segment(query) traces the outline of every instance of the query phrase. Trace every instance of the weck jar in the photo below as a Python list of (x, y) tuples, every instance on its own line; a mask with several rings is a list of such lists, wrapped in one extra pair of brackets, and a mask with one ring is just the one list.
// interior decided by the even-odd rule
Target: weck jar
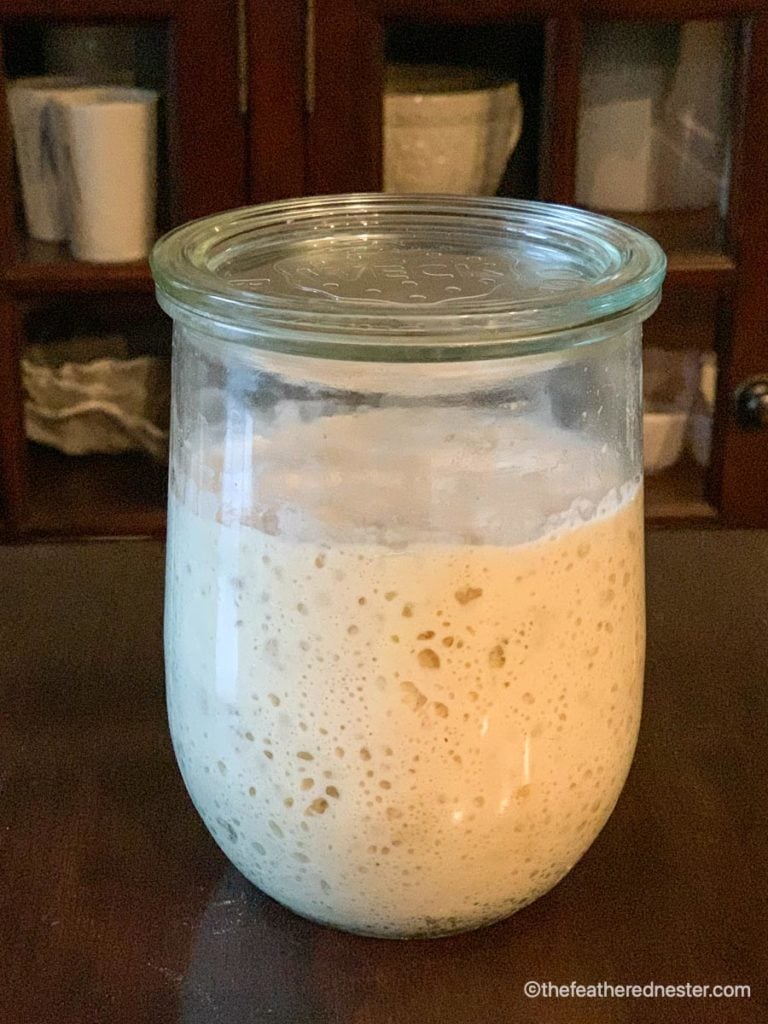
[(213, 837), (233, 864), (260, 889), (305, 917), (363, 934), (402, 937), (445, 934), (508, 916), (554, 886), (591, 845), (618, 800), (633, 755), (641, 712), (644, 624), (641, 399), (641, 323), (657, 306), (666, 261), (654, 240), (608, 218), (564, 207), (491, 198), (352, 195), (292, 200), (215, 215), (174, 230), (157, 244), (152, 260), (160, 303), (175, 322), (166, 601), (167, 696), (172, 738), (187, 789)]

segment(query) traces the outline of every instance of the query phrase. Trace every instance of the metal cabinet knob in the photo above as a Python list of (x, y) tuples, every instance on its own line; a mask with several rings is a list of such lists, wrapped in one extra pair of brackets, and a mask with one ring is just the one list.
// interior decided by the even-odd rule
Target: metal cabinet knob
[(768, 375), (761, 377), (757, 377), (747, 381), (738, 388), (734, 395), (736, 420), (741, 428), (747, 430), (761, 430), (768, 429)]

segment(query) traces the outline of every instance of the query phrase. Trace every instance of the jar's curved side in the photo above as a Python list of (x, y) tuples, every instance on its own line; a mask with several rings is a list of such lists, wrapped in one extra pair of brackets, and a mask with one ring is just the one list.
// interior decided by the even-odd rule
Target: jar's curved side
[[(174, 424), (170, 483), (200, 510), (226, 521), (286, 530), (295, 538), (399, 537), (405, 541), (475, 536), (496, 543), (514, 543), (537, 538), (560, 518), (588, 518), (611, 493), (617, 493), (642, 474), (639, 326), (595, 344), (540, 356), (427, 365), (334, 362), (220, 345), (199, 331), (177, 323), (174, 344)], [(408, 502), (399, 509), (393, 505), (395, 479), (407, 486)], [(515, 517), (499, 515), (505, 508), (515, 508)]]
[(324, 360), (297, 360), (215, 343), (179, 323), (176, 337), (166, 628), (169, 713), (177, 756), (193, 800), (219, 845), (248, 878), (301, 914), (366, 934), (437, 934), (473, 927), (513, 912), (557, 883), (589, 846), (617, 800), (634, 750), (640, 711), (643, 655), (643, 591), (639, 325), (555, 359), (501, 359), (489, 378), (478, 362), (448, 367), (451, 386), (414, 392), (413, 367), (397, 363), (354, 388), (313, 375)]
[(169, 708), (175, 747), (193, 800), (219, 845), (245, 875), (277, 899), (304, 915), (350, 930), (383, 935), (436, 934), (473, 927), (513, 912), (545, 892), (571, 868), (599, 832), (619, 795), (634, 749), (640, 710), (642, 593), (641, 514), (638, 496), (614, 515), (520, 549), (476, 549), (465, 545), (395, 552), (369, 545), (299, 546), (174, 509), (169, 574)]

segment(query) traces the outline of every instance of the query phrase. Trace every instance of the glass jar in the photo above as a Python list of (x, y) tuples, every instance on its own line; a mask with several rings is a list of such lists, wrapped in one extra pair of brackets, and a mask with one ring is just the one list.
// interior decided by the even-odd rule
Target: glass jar
[(209, 217), (175, 230), (157, 244), (152, 261), (160, 304), (175, 320), (167, 575), (166, 642), (168, 705), (173, 742), (187, 788), (210, 832), (230, 860), (259, 888), (303, 916), (351, 931), (382, 936), (437, 935), (475, 927), (509, 915), (550, 889), (581, 858), (612, 812), (630, 766), (639, 725), (644, 654), (640, 324), (656, 307), (666, 262), (657, 244), (633, 228), (575, 209), (499, 199), (358, 195), (294, 200)]

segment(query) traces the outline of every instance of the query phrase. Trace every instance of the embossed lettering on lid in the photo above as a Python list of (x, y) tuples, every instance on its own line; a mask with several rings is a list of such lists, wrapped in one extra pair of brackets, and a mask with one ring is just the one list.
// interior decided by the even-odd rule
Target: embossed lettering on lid
[(375, 194), (301, 199), (244, 209), (197, 221), (168, 234), (155, 248), (152, 259), (160, 300), (177, 319), (181, 310), (254, 335), (254, 344), (292, 332), (294, 348), (311, 338), (338, 346), (366, 345), (372, 359), (376, 345), (408, 347), (435, 339), (440, 345), (471, 347), (516, 343), (521, 349), (550, 345), (553, 333), (577, 329), (631, 312), (640, 319), (652, 311), (664, 272), (665, 258), (656, 243), (642, 233), (618, 222), (576, 209), (506, 199)]
[(252, 283), (246, 278), (236, 282), (274, 293), (280, 288), (287, 293), (306, 293), (339, 301), (385, 304), (430, 306), (455, 304), (471, 299), (506, 298), (512, 301), (547, 290), (565, 292), (584, 281), (583, 271), (574, 264), (525, 261), (517, 255), (458, 253), (394, 242), (388, 246), (379, 244), (364, 248), (331, 249), (277, 259), (272, 265), (272, 277), (259, 277)]

